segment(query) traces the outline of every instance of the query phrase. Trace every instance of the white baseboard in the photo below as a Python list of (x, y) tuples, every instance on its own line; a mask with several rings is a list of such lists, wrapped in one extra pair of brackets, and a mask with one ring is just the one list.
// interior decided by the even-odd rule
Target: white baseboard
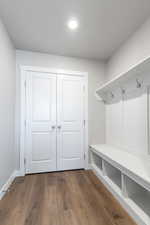
[(89, 162), (89, 167), (88, 165), (89, 168), (87, 169), (92, 170), (93, 169), (91, 164)]
[(16, 177), (20, 176), (20, 175), (19, 171), (14, 171), (7, 181), (2, 187), (0, 190), (0, 201), (2, 199), (7, 192), (12, 183)]
[(23, 174), (22, 173), (22, 172), (18, 170), (16, 172), (16, 177), (20, 177), (25, 175)]

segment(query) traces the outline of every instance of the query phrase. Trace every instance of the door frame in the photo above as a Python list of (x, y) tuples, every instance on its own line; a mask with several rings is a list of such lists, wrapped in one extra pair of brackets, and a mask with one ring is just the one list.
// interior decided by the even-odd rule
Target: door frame
[(88, 73), (86, 72), (72, 71), (60, 69), (48, 68), (43, 67), (25, 66), (21, 65), (20, 68), (20, 175), (23, 176), (27, 173), (25, 173), (25, 168), (26, 158), (25, 154), (26, 134), (26, 73), (30, 71), (31, 72), (41, 72), (54, 74), (58, 75), (62, 75), (62, 74), (66, 75), (75, 76), (79, 76), (84, 78), (84, 94), (85, 92), (84, 99), (84, 147), (84, 156), (85, 160), (84, 169), (89, 169), (89, 163), (88, 144)]

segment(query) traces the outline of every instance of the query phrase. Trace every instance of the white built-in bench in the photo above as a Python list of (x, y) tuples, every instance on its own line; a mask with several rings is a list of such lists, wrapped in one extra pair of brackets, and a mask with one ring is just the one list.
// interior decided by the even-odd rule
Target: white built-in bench
[(95, 173), (99, 178), (115, 196), (120, 202), (123, 206), (139, 225), (150, 225), (150, 161), (141, 157), (141, 158), (133, 155), (120, 149), (111, 146), (105, 145), (91, 145), (90, 147), (91, 167)]

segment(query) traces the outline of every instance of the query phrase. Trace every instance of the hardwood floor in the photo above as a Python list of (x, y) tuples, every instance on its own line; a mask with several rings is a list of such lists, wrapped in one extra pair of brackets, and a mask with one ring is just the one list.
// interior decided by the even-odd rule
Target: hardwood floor
[(133, 221), (95, 176), (92, 171), (78, 170), (80, 171), (73, 171), (50, 173), (43, 174), (29, 175), (23, 178), (16, 178), (10, 189), (10, 190), (0, 203), (0, 225), (136, 225)]

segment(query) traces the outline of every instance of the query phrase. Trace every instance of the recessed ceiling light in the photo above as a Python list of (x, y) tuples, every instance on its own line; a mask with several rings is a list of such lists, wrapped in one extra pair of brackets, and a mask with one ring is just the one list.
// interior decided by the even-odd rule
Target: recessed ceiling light
[(77, 29), (79, 25), (77, 20), (75, 19), (71, 19), (70, 21), (69, 19), (67, 26), (68, 24), (68, 28), (72, 30), (76, 30)]

